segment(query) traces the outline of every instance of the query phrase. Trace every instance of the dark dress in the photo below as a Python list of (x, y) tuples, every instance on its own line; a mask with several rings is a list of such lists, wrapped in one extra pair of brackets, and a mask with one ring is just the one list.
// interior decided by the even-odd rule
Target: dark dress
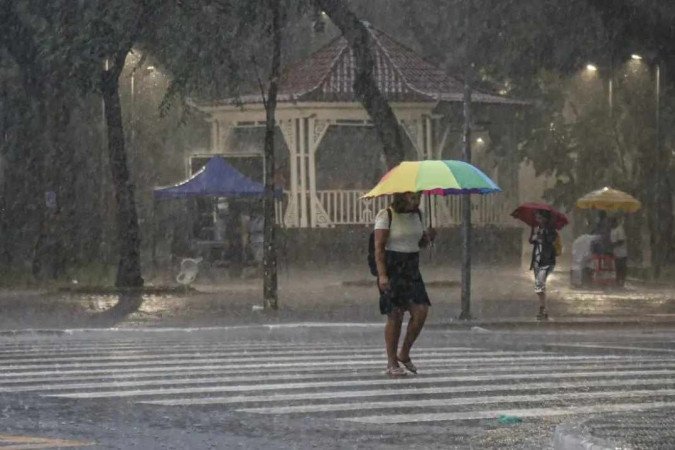
[(431, 305), (419, 268), (419, 253), (407, 253), (390, 251), (386, 251), (385, 255), (388, 275), (390, 284), (390, 289), (386, 291), (380, 290), (380, 313), (386, 315), (390, 313), (397, 307), (405, 310), (409, 309), (411, 304), (422, 304)]

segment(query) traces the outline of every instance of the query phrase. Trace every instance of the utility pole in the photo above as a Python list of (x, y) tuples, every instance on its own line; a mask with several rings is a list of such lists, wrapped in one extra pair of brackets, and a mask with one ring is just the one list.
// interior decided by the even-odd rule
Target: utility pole
[[(465, 68), (465, 74), (463, 98), (463, 139), (462, 158), (466, 163), (471, 163), (472, 110), (471, 106), (472, 88), (472, 73), (473, 69), (471, 61), (471, 26), (472, 0), (467, 0), (465, 16), (465, 37), (466, 35), (464, 60)], [(472, 237), (471, 214), (471, 194), (462, 194), (462, 255), (461, 278), (461, 307), (460, 320), (471, 320), (470, 304), (471, 300), (471, 245)]]
[[(471, 215), (471, 194), (464, 194), (462, 197), (462, 255), (461, 278), (461, 312), (459, 318), (461, 320), (471, 320), (470, 308), (471, 286), (471, 240), (472, 236)], [(463, 106), (463, 139), (462, 158), (466, 163), (471, 163), (471, 100), (472, 92), (471, 83), (469, 78), (470, 70), (470, 66), (467, 70), (467, 76), (464, 83)]]

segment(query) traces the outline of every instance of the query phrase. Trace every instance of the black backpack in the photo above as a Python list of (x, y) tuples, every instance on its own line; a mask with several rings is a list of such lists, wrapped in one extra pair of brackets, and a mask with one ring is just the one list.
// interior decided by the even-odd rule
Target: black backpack
[[(373, 276), (378, 276), (377, 267), (375, 258), (374, 229), (370, 234), (369, 239), (367, 260), (370, 272)], [(389, 228), (391, 228), (392, 216), (391, 208), (387, 208), (387, 209)], [(422, 220), (421, 211), (418, 208), (417, 212), (421, 222)]]

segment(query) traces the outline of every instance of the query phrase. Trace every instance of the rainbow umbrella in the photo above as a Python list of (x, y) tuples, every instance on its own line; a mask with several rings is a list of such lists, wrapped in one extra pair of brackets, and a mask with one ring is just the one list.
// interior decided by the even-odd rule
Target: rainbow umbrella
[(425, 160), (423, 161), (404, 161), (384, 175), (375, 187), (361, 198), (368, 198), (397, 193), (410, 192), (423, 192), (430, 195), (487, 194), (501, 192), (500, 188), (486, 175), (479, 169), (468, 163), (456, 160)]

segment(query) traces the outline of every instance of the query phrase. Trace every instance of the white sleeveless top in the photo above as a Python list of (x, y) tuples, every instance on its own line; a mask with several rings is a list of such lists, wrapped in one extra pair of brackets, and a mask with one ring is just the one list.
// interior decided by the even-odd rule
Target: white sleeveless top
[(374, 229), (389, 229), (389, 236), (385, 248), (385, 250), (406, 253), (415, 253), (420, 251), (419, 242), (423, 235), (424, 231), (423, 223), (420, 219), (420, 215), (416, 212), (406, 213), (397, 213), (391, 209), (392, 217), (390, 229), (387, 210), (384, 209), (379, 211), (376, 217)]

